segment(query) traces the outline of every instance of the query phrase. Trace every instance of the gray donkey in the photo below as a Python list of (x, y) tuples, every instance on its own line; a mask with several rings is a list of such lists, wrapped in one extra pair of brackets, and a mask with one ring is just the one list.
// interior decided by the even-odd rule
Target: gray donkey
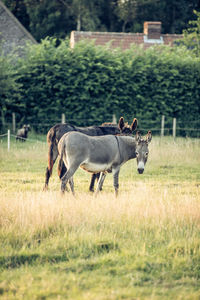
[(137, 166), (139, 174), (143, 173), (145, 165), (147, 161), (149, 151), (148, 146), (152, 138), (151, 130), (149, 131), (146, 137), (142, 138), (139, 132), (137, 132), (135, 138), (128, 136), (115, 136), (111, 135), (95, 137), (88, 136), (79, 132), (70, 132), (63, 135), (58, 144), (58, 150), (61, 160), (64, 161), (67, 171), (61, 179), (61, 191), (64, 193), (67, 182), (69, 182), (72, 193), (74, 194), (74, 189), (73, 176), (77, 169), (80, 167), (88, 172), (97, 173), (101, 172), (97, 187), (96, 194), (98, 193), (107, 173), (112, 171), (113, 175), (115, 194), (117, 197), (119, 185), (118, 179), (120, 168), (124, 163), (133, 158), (137, 158)]
[[(127, 134), (132, 135), (137, 127), (137, 120), (138, 119), (134, 118), (131, 126), (124, 122), (124, 117), (120, 117), (118, 125), (111, 124), (109, 123), (105, 123), (100, 126), (80, 127), (75, 126), (68, 124), (58, 124), (52, 127), (49, 131), (47, 135), (48, 149), (49, 147), (48, 156), (48, 166), (46, 170), (45, 179), (45, 183), (44, 190), (48, 189), (49, 179), (52, 173), (53, 166), (58, 156), (58, 143), (61, 138), (65, 133), (74, 131), (89, 135), (90, 136), (102, 136), (106, 135)], [(58, 174), (60, 178), (66, 173), (66, 169), (64, 164), (60, 161), (58, 167)], [(90, 191), (94, 191), (94, 183), (97, 177), (98, 179), (98, 174), (93, 174), (90, 186)]]

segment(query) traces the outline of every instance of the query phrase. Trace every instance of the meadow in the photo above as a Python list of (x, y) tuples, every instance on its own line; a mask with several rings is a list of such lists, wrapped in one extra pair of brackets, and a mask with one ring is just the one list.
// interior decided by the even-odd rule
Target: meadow
[(70, 193), (60, 196), (60, 183), (55, 166), (49, 185), (49, 191), (42, 192), (47, 162), (47, 147), (44, 136), (29, 136), (33, 139), (37, 138), (38, 142), (17, 143), (12, 139), (10, 152), (7, 151), (7, 145), (4, 139), (0, 139), (0, 299), (81, 299), (94, 300), (137, 299), (200, 299), (200, 139), (178, 138), (174, 141), (171, 137), (154, 137), (149, 147), (150, 152), (148, 161), (143, 176), (137, 173), (135, 160), (130, 161), (121, 168), (119, 180), (119, 197), (115, 198), (110, 173), (105, 180), (103, 190), (96, 198), (88, 191), (91, 174), (80, 170), (74, 175), (76, 199)]

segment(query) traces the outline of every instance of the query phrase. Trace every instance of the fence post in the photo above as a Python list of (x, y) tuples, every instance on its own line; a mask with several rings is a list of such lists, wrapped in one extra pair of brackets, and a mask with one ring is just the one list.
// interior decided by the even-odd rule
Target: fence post
[(6, 126), (5, 122), (6, 124), (5, 119), (4, 112), (2, 108), (1, 111), (1, 120), (3, 129), (5, 129), (5, 124)]
[(165, 136), (164, 135), (164, 129), (165, 121), (165, 117), (166, 116), (162, 115), (161, 126), (161, 137)]
[(175, 140), (176, 136), (176, 118), (173, 118), (173, 137)]
[(12, 113), (12, 125), (13, 133), (15, 133), (16, 129), (16, 120), (15, 113)]
[(8, 140), (8, 151), (10, 151), (10, 129), (8, 129), (8, 135), (7, 133), (8, 138), (7, 142)]
[(114, 113), (112, 119), (112, 124), (117, 124), (116, 115)]
[(62, 116), (61, 121), (62, 119), (61, 123), (64, 124), (65, 122), (65, 115), (66, 114), (62, 113)]

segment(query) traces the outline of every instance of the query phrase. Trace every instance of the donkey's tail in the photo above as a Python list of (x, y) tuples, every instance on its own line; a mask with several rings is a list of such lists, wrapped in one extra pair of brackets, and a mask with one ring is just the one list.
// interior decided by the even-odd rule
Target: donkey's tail
[(63, 157), (65, 149), (65, 144), (63, 143), (62, 142), (61, 149), (58, 165), (58, 170), (57, 168), (58, 172), (58, 175), (60, 178), (61, 179), (65, 172), (66, 168), (64, 168), (64, 163), (63, 165), (64, 161), (63, 163)]

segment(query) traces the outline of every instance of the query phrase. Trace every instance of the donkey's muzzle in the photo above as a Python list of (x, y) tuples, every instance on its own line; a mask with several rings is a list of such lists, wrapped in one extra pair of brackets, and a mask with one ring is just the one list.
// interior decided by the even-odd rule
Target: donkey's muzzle
[(138, 168), (138, 173), (141, 174), (145, 171), (144, 170), (143, 168)]
[(144, 171), (144, 167), (145, 165), (143, 161), (139, 161), (137, 167), (139, 175), (140, 173), (141, 175)]

